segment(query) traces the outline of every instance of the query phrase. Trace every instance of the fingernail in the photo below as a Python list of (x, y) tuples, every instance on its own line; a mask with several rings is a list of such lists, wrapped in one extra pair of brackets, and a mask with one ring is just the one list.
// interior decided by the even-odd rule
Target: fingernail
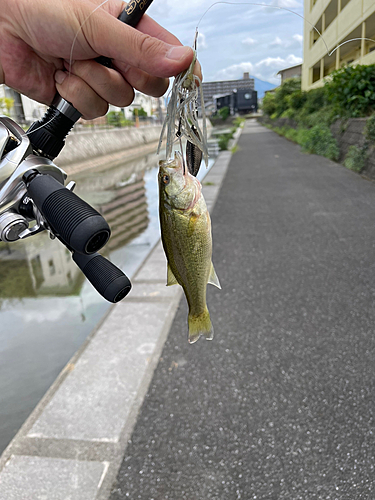
[(58, 69), (55, 73), (55, 79), (56, 83), (61, 84), (63, 83), (67, 75), (67, 73), (63, 71), (59, 70)]
[(172, 47), (166, 54), (166, 58), (177, 61), (182, 59), (192, 50), (188, 47), (182, 46), (172, 46)]

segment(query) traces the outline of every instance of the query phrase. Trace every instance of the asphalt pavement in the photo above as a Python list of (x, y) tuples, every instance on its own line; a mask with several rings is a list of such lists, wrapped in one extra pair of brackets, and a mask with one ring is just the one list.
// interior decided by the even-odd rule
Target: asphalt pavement
[(234, 499), (281, 500), (373, 500), (375, 496), (374, 384), (375, 254), (374, 250), (375, 184), (322, 157), (302, 153), (299, 147), (254, 122), (247, 122), (231, 161), (212, 215), (214, 248), (213, 261), (223, 289), (208, 286), (208, 304), (216, 335), (212, 342), (201, 340), (192, 346), (187, 343), (187, 305), (182, 299), (142, 406), (111, 495), (111, 500), (230, 500)]

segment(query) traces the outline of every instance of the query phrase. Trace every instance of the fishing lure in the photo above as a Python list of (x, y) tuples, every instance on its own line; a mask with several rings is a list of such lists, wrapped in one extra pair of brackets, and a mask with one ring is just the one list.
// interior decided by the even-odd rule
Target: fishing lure
[[(194, 69), (197, 59), (197, 44), (198, 30), (196, 30), (193, 46), (194, 56), (189, 68), (178, 75), (175, 79), (168, 98), (167, 114), (163, 124), (157, 151), (159, 155), (165, 133), (166, 131), (166, 159), (172, 158), (173, 152), (173, 146), (176, 141), (180, 141), (180, 147), (182, 150), (182, 138), (184, 137), (187, 141), (186, 153), (188, 169), (195, 176), (198, 172), (202, 157), (203, 157), (207, 168), (208, 164), (207, 131), (206, 118), (204, 106), (204, 101), (201, 78), (194, 74)], [(202, 121), (201, 127), (198, 120), (198, 96), (200, 96)]]

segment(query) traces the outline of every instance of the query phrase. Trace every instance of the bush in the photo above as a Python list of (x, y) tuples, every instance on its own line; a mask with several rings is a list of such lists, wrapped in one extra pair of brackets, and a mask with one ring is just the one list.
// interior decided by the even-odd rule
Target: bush
[(133, 111), (133, 116), (143, 117), (147, 117), (148, 116), (146, 111), (145, 111), (142, 106), (141, 108), (134, 108)]
[(108, 112), (107, 117), (107, 123), (112, 126), (117, 127), (134, 126), (134, 124), (132, 121), (125, 119), (124, 114), (121, 112), (110, 111), (112, 112)]
[(344, 166), (347, 168), (359, 173), (364, 169), (366, 160), (368, 155), (366, 146), (361, 148), (355, 145), (349, 147), (348, 152), (344, 160)]
[(14, 104), (14, 99), (10, 98), (2, 97), (0, 99), (0, 111), (4, 114), (8, 116), (10, 116), (10, 112)]
[(324, 125), (329, 126), (339, 118), (340, 114), (335, 106), (330, 105), (328, 106), (322, 106), (319, 110), (319, 108), (313, 112), (309, 112), (305, 106), (301, 111), (295, 118), (303, 127), (311, 128), (317, 125)]
[(339, 108), (341, 116), (356, 117), (367, 116), (375, 110), (375, 64), (370, 65), (364, 65), (350, 66), (334, 71), (331, 75), (333, 79), (325, 84), (328, 100)]
[(273, 92), (268, 92), (264, 95), (263, 99), (261, 108), (262, 108), (264, 114), (268, 115), (268, 116), (272, 117), (274, 114), (276, 110), (275, 97), (275, 93)]
[(370, 143), (375, 144), (375, 114), (374, 114), (367, 120), (364, 131), (364, 134), (366, 138)]
[(225, 106), (217, 111), (219, 115), (222, 119), (224, 122), (227, 119), (230, 113), (229, 107), (227, 106)]
[(330, 129), (324, 125), (320, 126), (316, 125), (310, 129), (303, 132), (300, 137), (301, 144), (303, 151), (324, 156), (332, 160), (337, 160), (339, 156), (339, 151), (336, 140), (332, 135)]
[(289, 105), (289, 106), (292, 110), (297, 111), (304, 107), (304, 106), (306, 102), (308, 93), (306, 92), (302, 92), (301, 89), (297, 89), (291, 94), (287, 97), (287, 101)]
[(245, 122), (246, 121), (245, 118), (237, 117), (233, 120), (233, 124), (237, 129), (237, 127), (241, 127)]
[(233, 137), (234, 131), (237, 129), (232, 129), (230, 133), (221, 134), (218, 139), (218, 143), (220, 150), (227, 150), (229, 142)]
[(291, 95), (296, 92), (301, 93), (301, 78), (291, 78), (284, 81), (282, 85), (275, 90), (275, 112), (279, 118), (284, 112), (290, 108)]

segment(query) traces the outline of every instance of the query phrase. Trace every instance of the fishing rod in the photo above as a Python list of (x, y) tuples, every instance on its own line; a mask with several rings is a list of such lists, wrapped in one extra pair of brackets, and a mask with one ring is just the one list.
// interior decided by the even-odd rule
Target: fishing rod
[[(0, 116), (0, 240), (9, 243), (20, 239), (24, 239), (45, 230), (49, 231), (52, 238), (56, 237), (71, 251), (73, 260), (96, 289), (107, 300), (115, 303), (121, 300), (129, 293), (131, 286), (129, 278), (117, 267), (97, 252), (108, 242), (111, 232), (109, 226), (101, 214), (74, 193), (75, 182), (70, 182), (65, 186), (67, 174), (53, 162), (64, 146), (66, 137), (82, 114), (71, 104), (57, 93), (51, 105), (43, 117), (32, 124), (26, 133), (18, 124), (8, 117)], [(131, 0), (117, 19), (130, 26), (136, 27), (142, 16), (153, 0)], [(101, 56), (95, 60), (107, 67), (112, 67), (112, 61), (108, 58)]]

